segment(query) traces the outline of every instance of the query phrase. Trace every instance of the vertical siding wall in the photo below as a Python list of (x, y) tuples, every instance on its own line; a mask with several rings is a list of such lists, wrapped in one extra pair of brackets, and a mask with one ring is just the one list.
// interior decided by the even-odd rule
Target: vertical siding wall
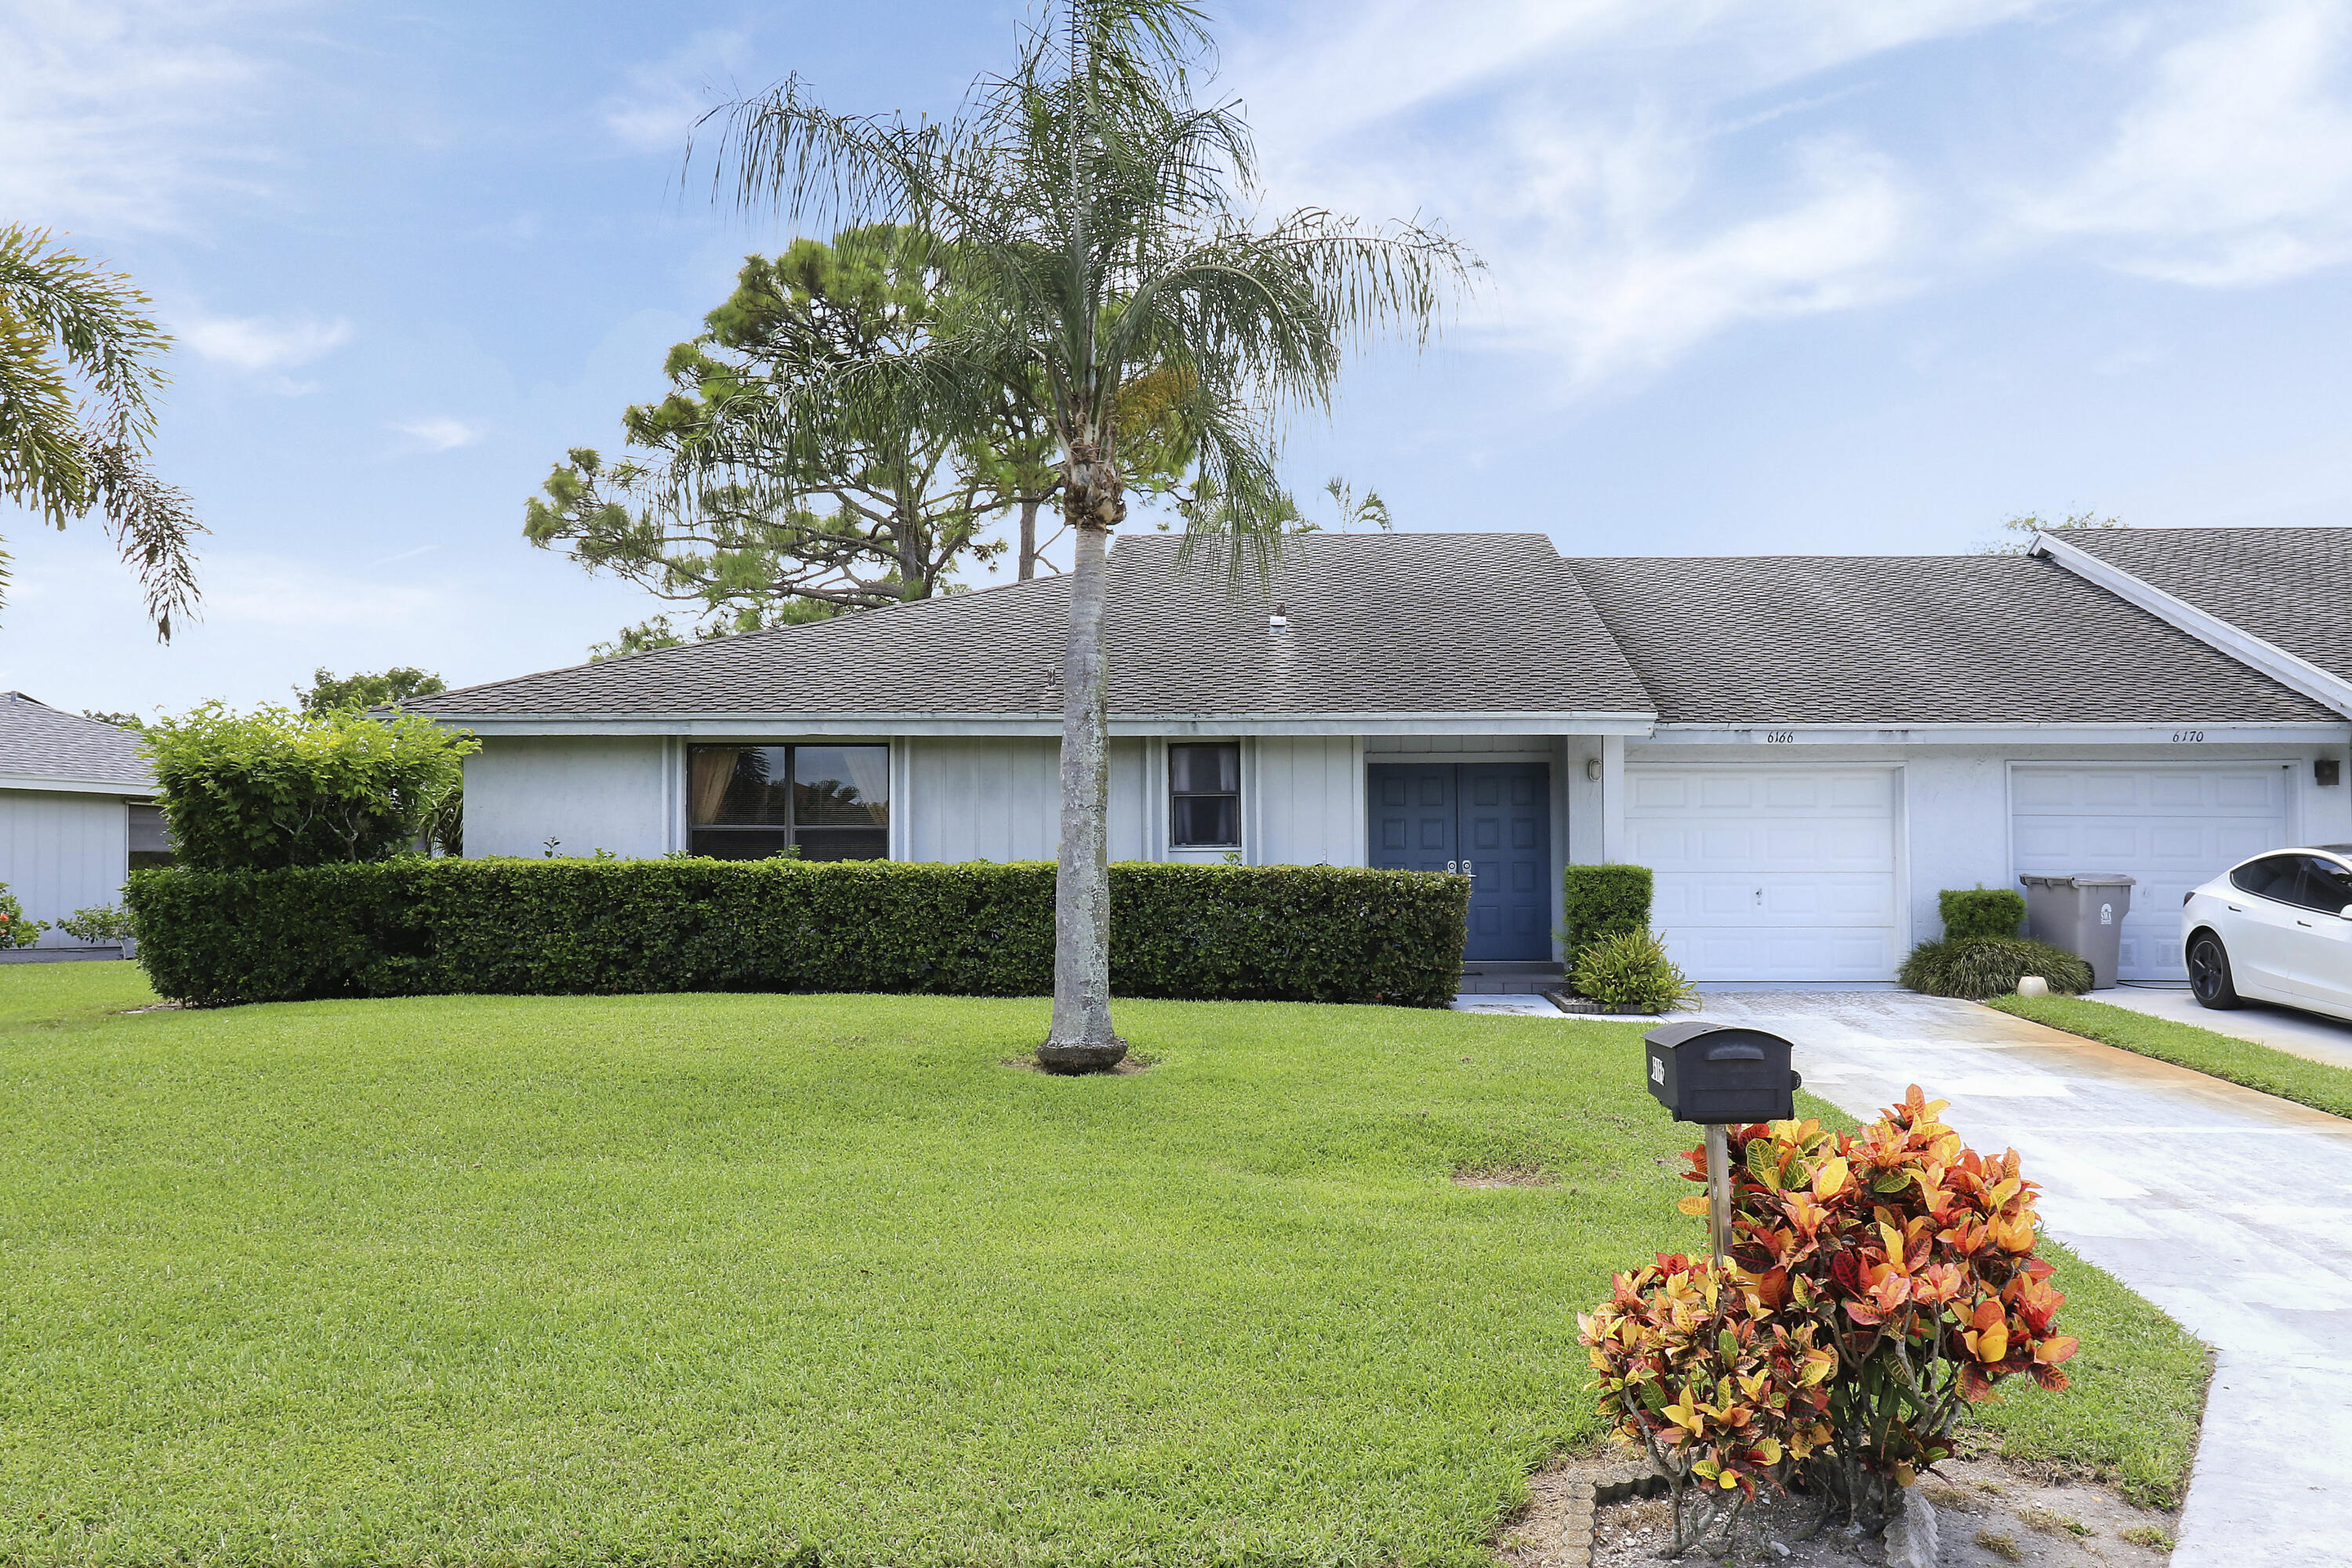
[(464, 844), (467, 856), (540, 856), (549, 837), (560, 839), (559, 854), (586, 857), (601, 847), (623, 858), (653, 858), (682, 845), (683, 751), (673, 738), (629, 737), (490, 737), (465, 763)]
[[(1059, 847), (1059, 742), (1050, 738), (915, 738), (894, 742), (907, 757), (904, 804), (893, 812), (904, 825), (903, 857), (919, 862), (1055, 860)], [(1108, 858), (1115, 860), (1145, 858), (1145, 743), (1118, 738), (1109, 742)]]
[(1356, 737), (1270, 737), (1254, 742), (1255, 791), (1244, 797), (1244, 837), (1254, 864), (1359, 866), (1365, 864), (1366, 812), (1363, 752)]
[(1014, 861), (1055, 858), (1058, 843), (1058, 745), (1055, 741), (1026, 738), (923, 738), (898, 742), (908, 750), (908, 797), (905, 803), (906, 856), (914, 861)]
[[(29, 918), (52, 923), (82, 909), (120, 903), (128, 870), (128, 814), (123, 797), (70, 793), (0, 791), (0, 879), (19, 900)], [(40, 946), (77, 946), (70, 939), (55, 931), (44, 934)]]

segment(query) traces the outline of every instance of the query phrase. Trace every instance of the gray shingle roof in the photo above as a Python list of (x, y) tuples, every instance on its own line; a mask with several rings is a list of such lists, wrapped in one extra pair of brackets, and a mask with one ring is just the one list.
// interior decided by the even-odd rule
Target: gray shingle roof
[(2352, 680), (2352, 528), (2342, 527), (2068, 530), (2053, 536), (2341, 679)]
[(136, 734), (110, 724), (55, 710), (18, 691), (0, 692), (0, 777), (46, 779), (74, 783), (122, 784), (129, 792), (152, 789), (152, 775)]
[[(1546, 536), (1535, 533), (1402, 534), (1294, 536), (1266, 592), (1251, 574), (1236, 596), (1220, 565), (1205, 560), (1180, 572), (1177, 538), (1147, 534), (1119, 540), (1111, 551), (1106, 633), (1113, 713), (1265, 715), (1492, 712), (1650, 714), (1652, 700)], [(1068, 579), (1050, 578), (465, 688), (405, 705), (415, 710), (456, 718), (759, 714), (1058, 714)], [(1272, 631), (1266, 615), (1272, 602), (1287, 605), (1289, 627)]]
[(1595, 559), (1570, 564), (1658, 703), (1665, 723), (1862, 723), (2188, 722), (2327, 721), (2337, 716), (2048, 561), (2017, 554), (1949, 557), (1770, 557)]

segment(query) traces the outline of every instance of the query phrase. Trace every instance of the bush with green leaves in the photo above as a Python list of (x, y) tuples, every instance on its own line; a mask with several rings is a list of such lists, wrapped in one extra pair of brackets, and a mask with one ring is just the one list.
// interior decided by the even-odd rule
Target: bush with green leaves
[(94, 945), (118, 944), (131, 935), (129, 913), (119, 906), (106, 905), (83, 909), (57, 922), (57, 928), (79, 942)]
[(1979, 937), (1919, 943), (1906, 960), (1897, 976), (1905, 986), (1927, 994), (1978, 1000), (2015, 993), (2020, 977), (2030, 974), (2044, 977), (2053, 993), (2075, 994), (2091, 989), (2094, 973), (2088, 962), (2050, 944), (2016, 937)]
[[(200, 1003), (440, 994), (541, 994), (703, 991), (904, 992), (995, 995), (1046, 995), (1054, 977), (1054, 865), (858, 861), (531, 858), (450, 859), (407, 856), (388, 861), (264, 870), (152, 869), (134, 873), (128, 891), (142, 964), (161, 994)], [(1111, 984), (1124, 996), (1446, 1005), (1458, 985), (1469, 882), (1465, 876), (1325, 867), (1124, 864), (1111, 867)]]
[(37, 942), (44, 931), (49, 929), (46, 923), (27, 919), (20, 902), (5, 884), (0, 884), (0, 948), (29, 947)]
[(1572, 975), (1577, 993), (1611, 1011), (1654, 1014), (1691, 1005), (1698, 995), (1684, 972), (1672, 961), (1659, 937), (1645, 927), (1606, 936), (1588, 945), (1575, 963)]
[(2013, 889), (1987, 889), (1980, 886), (1971, 889), (1945, 889), (1938, 892), (1938, 906), (1946, 941), (1981, 938), (2014, 939), (2018, 936), (2026, 918), (2026, 904), (2022, 894)]
[(1566, 968), (1572, 973), (1582, 952), (1593, 943), (1622, 933), (1649, 930), (1654, 881), (1650, 868), (1626, 864), (1568, 865), (1563, 873), (1563, 917), (1560, 937)]
[(479, 747), (468, 735), (441, 728), (427, 717), (397, 712), (381, 719), (346, 709), (310, 716), (271, 705), (241, 715), (215, 700), (178, 718), (157, 720), (145, 731), (164, 811), (182, 866), (201, 870), (265, 869), (382, 860), (411, 849), (462, 781), (462, 758)]

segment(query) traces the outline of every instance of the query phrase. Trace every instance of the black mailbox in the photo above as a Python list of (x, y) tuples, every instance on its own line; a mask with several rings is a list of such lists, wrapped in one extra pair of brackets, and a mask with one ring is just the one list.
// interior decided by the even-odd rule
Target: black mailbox
[(1644, 1035), (1649, 1091), (1680, 1121), (1708, 1124), (1743, 1124), (1791, 1119), (1794, 1114), (1793, 1093), (1802, 1081), (1790, 1065), (1791, 1047), (1788, 1039), (1757, 1029), (1698, 1020), (1664, 1025)]

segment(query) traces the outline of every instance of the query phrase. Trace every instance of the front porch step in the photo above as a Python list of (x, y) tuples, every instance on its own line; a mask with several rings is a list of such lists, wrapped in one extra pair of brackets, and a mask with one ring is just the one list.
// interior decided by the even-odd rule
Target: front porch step
[(1544, 991), (1559, 989), (1563, 984), (1563, 972), (1559, 964), (1538, 963), (1465, 963), (1462, 971), (1457, 994), (1541, 994)]

